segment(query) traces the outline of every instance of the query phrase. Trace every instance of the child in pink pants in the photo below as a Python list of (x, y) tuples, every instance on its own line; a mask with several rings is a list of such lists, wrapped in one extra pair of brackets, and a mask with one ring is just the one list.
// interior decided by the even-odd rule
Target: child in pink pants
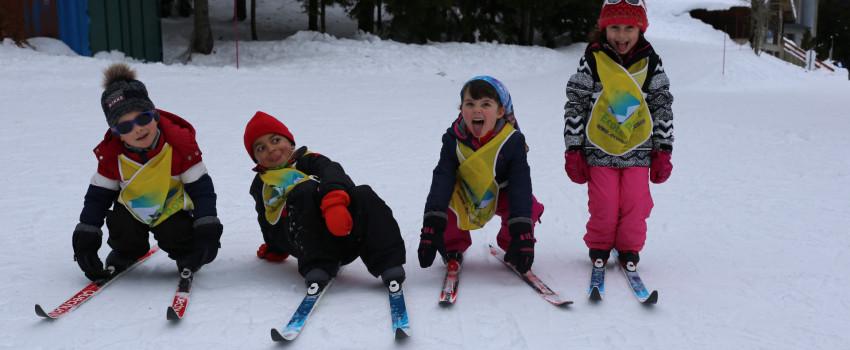
[(579, 184), (588, 183), (588, 204), (590, 215), (584, 240), (594, 263), (606, 263), (612, 248), (618, 250), (620, 264), (634, 268), (639, 260), (639, 253), (644, 247), (647, 228), (646, 221), (654, 205), (649, 188), (649, 181), (657, 184), (665, 182), (672, 172), (673, 118), (671, 107), (673, 99), (669, 89), (669, 82), (658, 55), (644, 36), (648, 24), (644, 2), (640, 1), (605, 1), (598, 22), (598, 39), (590, 43), (580, 61), (578, 72), (570, 78), (566, 90), (568, 101), (565, 107), (565, 170), (572, 181)]

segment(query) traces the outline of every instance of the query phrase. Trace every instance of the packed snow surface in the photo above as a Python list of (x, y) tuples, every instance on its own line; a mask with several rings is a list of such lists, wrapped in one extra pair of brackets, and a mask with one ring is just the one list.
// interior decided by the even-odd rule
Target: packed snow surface
[[(563, 126), (564, 86), (576, 68), (584, 43), (558, 49), (493, 44), (441, 43), (409, 45), (356, 34), (340, 8), (331, 9), (334, 34), (303, 32), (279, 39), (266, 23), (265, 41), (249, 42), (245, 23), (232, 29), (226, 1), (212, 1), (214, 28), (239, 31), (239, 66), (236, 70), (235, 32), (219, 34), (214, 55), (195, 55), (187, 64), (146, 64), (126, 59), (121, 53), (100, 53), (96, 58), (70, 57), (59, 44), (39, 39), (41, 50), (21, 49), (7, 41), (0, 45), (0, 146), (1, 152), (0, 243), (0, 349), (242, 349), (273, 348), (268, 330), (285, 324), (306, 291), (293, 259), (277, 265), (257, 259), (254, 252), (262, 240), (248, 189), (254, 173), (242, 142), (243, 126), (258, 109), (283, 119), (299, 143), (340, 162), (356, 183), (371, 185), (392, 208), (406, 242), (408, 279), (404, 286), (413, 335), (403, 347), (411, 349), (842, 349), (850, 340), (846, 327), (850, 318), (850, 206), (850, 131), (846, 103), (850, 90), (846, 72), (810, 72), (731, 42), (721, 33), (687, 15), (688, 9), (746, 6), (747, 1), (657, 1), (649, 3), (650, 26), (647, 36), (661, 56), (672, 83), (676, 134), (673, 175), (666, 184), (651, 186), (655, 205), (640, 266), (646, 284), (660, 293), (659, 304), (649, 309), (637, 303), (619, 270), (609, 269), (605, 300), (595, 305), (585, 298), (591, 268), (582, 237), (588, 215), (586, 187), (570, 183), (563, 170)], [(96, 161), (91, 152), (107, 128), (99, 102), (103, 69), (115, 61), (129, 61), (147, 86), (155, 105), (192, 121), (218, 196), (218, 212), (225, 228), (218, 259), (198, 272), (186, 317), (176, 325), (164, 319), (178, 280), (174, 263), (161, 252), (65, 318), (52, 322), (40, 320), (33, 312), (35, 302), (52, 309), (88, 282), (72, 259), (71, 238)], [(491, 74), (507, 84), (529, 145), (534, 193), (546, 208), (538, 229), (534, 270), (553, 288), (576, 303), (565, 309), (551, 307), (487, 253), (486, 245), (495, 240), (498, 222), (473, 233), (473, 245), (467, 252), (456, 306), (440, 309), (436, 303), (444, 270), (441, 263), (421, 270), (415, 256), (423, 207), (440, 147), (440, 137), (457, 114), (459, 88), (470, 76)], [(358, 261), (344, 269), (293, 346), (314, 349), (394, 349), (387, 297), (381, 284)], [(166, 40), (166, 57), (179, 57), (180, 39)], [(280, 20), (297, 27), (301, 14), (280, 15)], [(164, 29), (183, 27), (187, 20), (166, 19)]]

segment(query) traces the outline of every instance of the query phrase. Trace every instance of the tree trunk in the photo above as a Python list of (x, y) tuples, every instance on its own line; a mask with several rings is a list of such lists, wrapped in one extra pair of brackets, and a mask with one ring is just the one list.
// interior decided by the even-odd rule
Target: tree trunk
[(258, 40), (258, 37), (256, 27), (256, 6), (257, 0), (251, 0), (251, 30), (252, 40)]
[(751, 0), (751, 23), (752, 27), (751, 44), (756, 55), (760, 55), (765, 38), (766, 28), (768, 24), (768, 5), (762, 0)]
[(320, 31), (323, 33), (327, 32), (326, 31), (326, 0), (320, 0)]
[(213, 39), (210, 26), (208, 6), (208, 0), (194, 0), (194, 26), (192, 42), (192, 52), (195, 52), (205, 54), (211, 54), (213, 47)]
[(247, 8), (246, 4), (247, 0), (236, 0), (236, 19), (239, 21), (244, 21), (247, 17)]
[(308, 0), (308, 29), (312, 31), (318, 31), (318, 1), (320, 0)]
[(374, 0), (360, 0), (357, 5), (357, 11), (358, 29), (368, 33), (373, 33), (374, 29), (375, 15), (374, 17), (375, 4)]
[(520, 7), (520, 32), (519, 45), (531, 45), (531, 43), (533, 36), (531, 18), (531, 5), (528, 0), (522, 0)]
[(383, 32), (382, 19), (383, 6), (382, 5), (382, 0), (376, 0), (377, 15), (376, 24), (376, 28), (378, 33), (382, 33)]

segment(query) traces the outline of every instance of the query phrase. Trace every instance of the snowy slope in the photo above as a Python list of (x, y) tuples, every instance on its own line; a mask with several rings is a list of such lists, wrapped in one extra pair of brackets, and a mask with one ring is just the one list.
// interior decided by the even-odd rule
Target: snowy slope
[[(101, 71), (120, 55), (103, 55), (96, 59), (45, 54), (17, 48), (7, 42), (0, 45), (0, 141), (2, 230), (0, 234), (0, 348), (55, 349), (96, 348), (160, 349), (272, 348), (268, 330), (285, 323), (305, 291), (292, 260), (279, 265), (259, 261), (253, 253), (262, 240), (247, 191), (253, 174), (241, 140), (244, 125), (256, 109), (281, 117), (300, 143), (340, 161), (356, 182), (371, 184), (393, 209), (406, 238), (408, 254), (406, 293), (413, 334), (406, 348), (535, 349), (542, 348), (633, 349), (842, 349), (848, 342), (850, 266), (850, 208), (850, 164), (845, 101), (850, 92), (845, 73), (809, 72), (767, 56), (755, 57), (748, 47), (728, 45), (723, 76), (723, 34), (689, 18), (687, 10), (697, 5), (732, 6), (741, 1), (683, 1), (651, 2), (649, 38), (661, 55), (673, 85), (676, 132), (675, 170), (670, 182), (652, 187), (655, 204), (641, 266), (646, 283), (660, 291), (660, 304), (650, 310), (635, 303), (618, 271), (610, 270), (606, 300), (595, 306), (583, 297), (590, 271), (582, 238), (587, 217), (585, 187), (570, 183), (563, 172), (562, 115), (565, 83), (576, 67), (583, 44), (557, 50), (489, 44), (407, 45), (354, 35), (347, 39), (303, 32), (279, 42), (240, 42), (240, 70), (235, 70), (231, 42), (218, 42), (216, 55), (194, 58), (189, 65), (134, 64), (156, 104), (193, 122), (219, 197), (219, 213), (226, 229), (218, 259), (198, 273), (187, 317), (175, 326), (163, 317), (177, 282), (175, 264), (161, 253), (63, 320), (44, 323), (33, 314), (33, 303), (54, 307), (87, 282), (72, 259), (70, 239), (95, 162), (91, 152), (106, 128), (99, 105)], [(567, 310), (555, 309), (537, 297), (486, 252), (486, 244), (494, 240), (497, 224), (475, 233), (464, 268), (458, 304), (447, 310), (436, 305), (442, 268), (420, 269), (415, 255), (422, 210), (443, 132), (457, 112), (458, 90), (466, 78), (484, 73), (499, 77), (511, 91), (528, 143), (535, 193), (545, 207), (534, 268), (551, 287), (577, 302)], [(358, 261), (345, 269), (294, 346), (314, 349), (392, 349), (387, 296)]]

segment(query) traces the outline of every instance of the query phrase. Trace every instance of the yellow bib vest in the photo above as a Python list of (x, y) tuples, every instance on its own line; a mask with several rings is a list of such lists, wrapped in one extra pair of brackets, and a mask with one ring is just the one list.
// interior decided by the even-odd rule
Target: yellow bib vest
[(259, 175), (263, 183), (262, 196), (265, 209), (265, 217), (268, 222), (273, 225), (278, 222), (285, 204), (288, 193), (299, 184), (306, 181), (315, 180), (314, 178), (296, 169), (289, 167), (279, 169), (269, 170)]
[(118, 158), (121, 181), (124, 185), (118, 197), (118, 202), (126, 207), (131, 214), (139, 221), (152, 227), (156, 226), (174, 214), (182, 210), (193, 210), (193, 204), (190, 198), (185, 194), (183, 184), (178, 178), (172, 177), (171, 173), (172, 163), (172, 147), (166, 142), (161, 152), (144, 164), (140, 164), (122, 154)]
[(647, 75), (648, 65), (648, 58), (643, 59), (634, 64), (627, 70), (610, 58), (607, 54), (598, 51), (593, 53), (596, 60), (597, 69), (603, 88), (601, 95), (597, 99), (593, 107), (587, 127), (587, 137), (592, 144), (610, 155), (620, 156), (636, 148), (648, 140), (652, 134), (653, 121), (641, 89)]
[(462, 230), (472, 230), (482, 228), (495, 214), (500, 185), (495, 181), (495, 169), (497, 156), (507, 139), (516, 131), (510, 123), (506, 123), (502, 130), (492, 139), (476, 151), (458, 141), (456, 151), (459, 161), (457, 179), (449, 205), (450, 209), (455, 213), (458, 219), (458, 227)]

